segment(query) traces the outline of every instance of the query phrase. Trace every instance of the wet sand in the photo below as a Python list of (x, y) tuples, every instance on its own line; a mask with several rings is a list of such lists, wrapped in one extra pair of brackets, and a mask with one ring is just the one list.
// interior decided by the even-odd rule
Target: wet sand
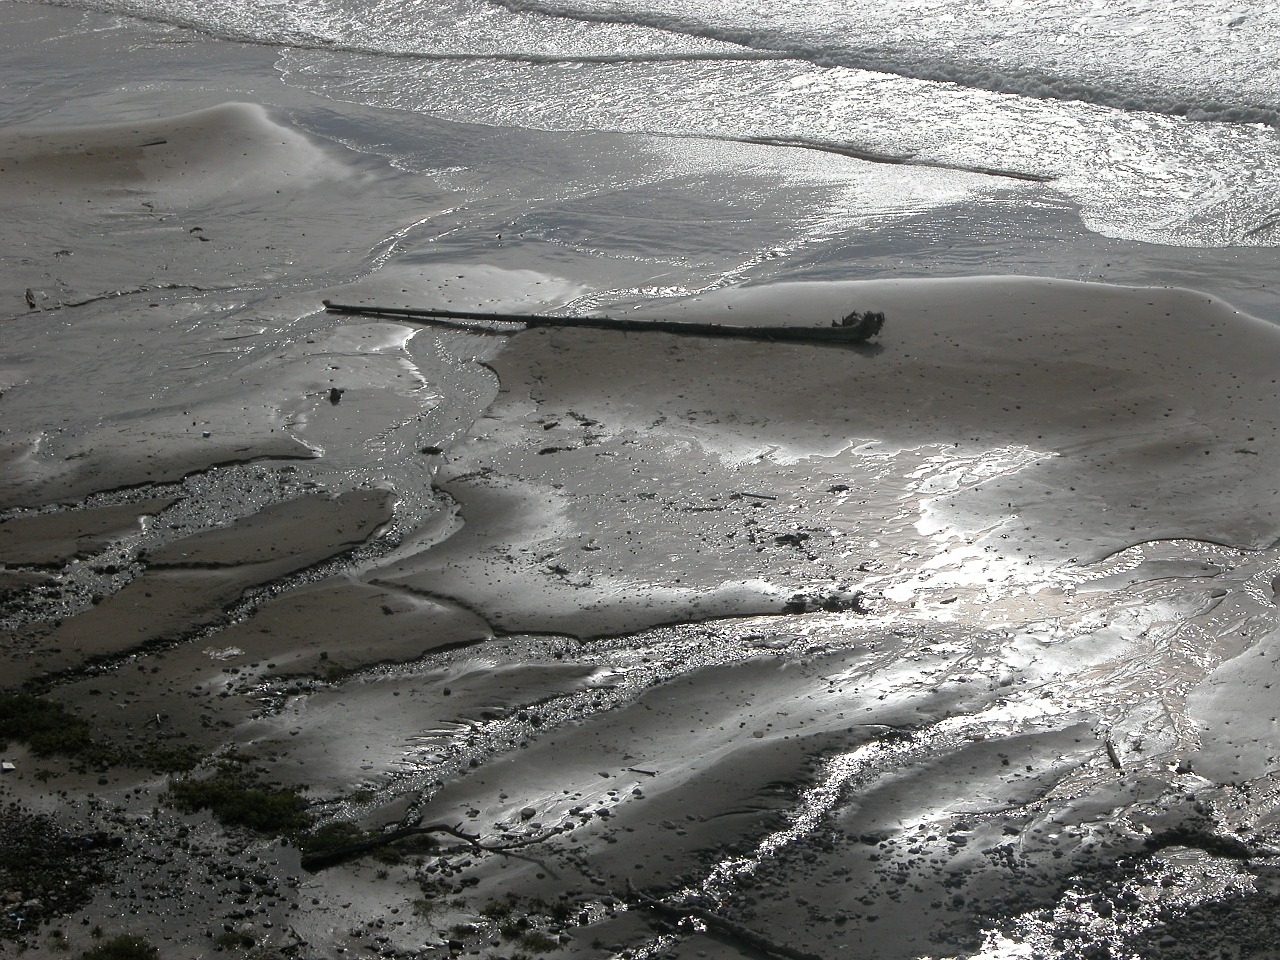
[[(33, 694), (86, 722), (95, 748), (41, 754), (15, 735), (4, 750), (3, 799), (50, 839), (106, 834), (93, 883), (74, 857), (47, 867), (77, 893), (59, 901), (28, 875), (0, 871), (0, 942), (44, 954), (93, 945), (92, 929), (147, 937), (167, 956), (714, 956), (923, 957), (1128, 955), (1178, 957), (1274, 944), (1275, 722), (1267, 707), (1276, 628), (1275, 327), (1197, 290), (1014, 277), (765, 283), (660, 299), (613, 294), (617, 312), (749, 324), (827, 324), (852, 309), (884, 310), (887, 327), (874, 344), (852, 348), (558, 329), (488, 336), (323, 314), (321, 298), (546, 311), (624, 287), (638, 267), (469, 236), (429, 256), (397, 247), (412, 224), (453, 217), (447, 176), (421, 177), (307, 132), (285, 110), (182, 92), (189, 110), (94, 125), (15, 123), (0, 133), (5, 238), (23, 253), (0, 264), (7, 341), (0, 362), (5, 455), (0, 473), (5, 695)], [(301, 867), (298, 831), (254, 831), (174, 806), (173, 783), (226, 774), (300, 793), (313, 828), (454, 824), (497, 853), (442, 834), (313, 872)]]

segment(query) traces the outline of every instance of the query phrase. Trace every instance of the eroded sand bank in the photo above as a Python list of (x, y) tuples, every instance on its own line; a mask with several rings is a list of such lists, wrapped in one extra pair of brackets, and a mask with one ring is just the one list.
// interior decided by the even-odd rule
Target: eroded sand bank
[[(88, 946), (92, 925), (148, 936), (173, 958), (287, 949), (304, 956), (548, 955), (751, 956), (751, 938), (822, 957), (963, 956), (1004, 941), (1040, 957), (1102, 942), (1117, 953), (1201, 956), (1206, 942), (1245, 947), (1274, 935), (1274, 898), (1263, 882), (1273, 830), (1273, 719), (1265, 708), (1275, 629), (1275, 328), (1195, 291), (1010, 279), (757, 285), (663, 304), (661, 314), (743, 323), (827, 323), (854, 308), (886, 311), (879, 342), (860, 349), (563, 330), (488, 336), (321, 315), (320, 296), (424, 298), (448, 292), (460, 305), (558, 307), (592, 288), (592, 277), (460, 260), (382, 266), (375, 240), (319, 229), (343, 219), (357, 231), (405, 189), (398, 173), (317, 144), (256, 107), (232, 106), (153, 123), (5, 137), (16, 215), (45, 231), (41, 255), (77, 264), (28, 309), (18, 268), (6, 266), (5, 438), (15, 455), (3, 468), (6, 690), (24, 688), (88, 721), (95, 750), (40, 756), (13, 738), (3, 795), (80, 833), (106, 829), (125, 843), (105, 861), (110, 878), (64, 906), (14, 880), (0, 931), (39, 950)], [(488, 844), (540, 840), (505, 857), (450, 840), (308, 872), (300, 868), (298, 829), (288, 840), (173, 807), (172, 783), (225, 773), (301, 791), (313, 826), (459, 825)], [(139, 293), (72, 306), (71, 288), (100, 294), (127, 261)], [(66, 198), (93, 200), (101, 238), (55, 209)], [(299, 234), (293, 253), (249, 254), (264, 217), (272, 240)], [(1218, 913), (1208, 932), (1162, 945), (1162, 931), (1202, 922), (1206, 897)], [(224, 276), (217, 292), (153, 288), (161, 267), (190, 287)], [(703, 919), (684, 926), (645, 906), (650, 897)], [(407, 221), (443, 201), (425, 184)], [(75, 234), (88, 238), (83, 260), (56, 254)], [(137, 248), (127, 259), (110, 252), (123, 235)]]

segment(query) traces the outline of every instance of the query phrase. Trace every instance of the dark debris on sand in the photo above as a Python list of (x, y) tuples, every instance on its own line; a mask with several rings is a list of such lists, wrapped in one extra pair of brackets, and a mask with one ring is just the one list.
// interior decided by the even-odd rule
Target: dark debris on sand
[(94, 887), (108, 879), (111, 856), (123, 846), (121, 838), (101, 831), (81, 832), (67, 828), (48, 816), (28, 813), (13, 805), (0, 812), (0, 939), (16, 939), (41, 923), (79, 908), (90, 900)]

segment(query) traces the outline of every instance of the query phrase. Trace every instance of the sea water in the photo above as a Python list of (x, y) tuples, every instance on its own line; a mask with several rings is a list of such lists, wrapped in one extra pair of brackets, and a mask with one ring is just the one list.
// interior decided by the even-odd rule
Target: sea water
[(278, 68), (288, 82), (337, 98), (460, 121), (562, 131), (608, 130), (793, 145), (895, 163), (985, 174), (980, 193), (1042, 180), (1079, 207), (1087, 227), (1107, 236), (1178, 245), (1270, 245), (1280, 237), (1280, 184), (1272, 161), (1277, 149), (1277, 5), (1208, 0), (1080, 4), (1054, 0), (993, 0), (963, 4), (921, 0), (860, 4), (831, 0), (761, 4), (729, 0), (442, 0), (311, 0), (287, 4), (260, 0), (83, 0), (78, 5), (282, 48)]

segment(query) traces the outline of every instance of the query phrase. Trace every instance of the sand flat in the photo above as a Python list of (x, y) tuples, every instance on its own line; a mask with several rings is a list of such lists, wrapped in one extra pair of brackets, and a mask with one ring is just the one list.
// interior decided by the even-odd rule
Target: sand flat
[(241, 198), (291, 182), (295, 187), (307, 181), (338, 176), (340, 169), (303, 134), (271, 121), (261, 105), (246, 103), (229, 103), (173, 118), (66, 129), (10, 131), (0, 137), (0, 185), (20, 202), (56, 203), (58, 198), (87, 195), (90, 204), (119, 197), (153, 196), (159, 202), (194, 206), (234, 190)]
[(73, 557), (96, 553), (112, 542), (136, 530), (142, 518), (158, 514), (178, 501), (172, 498), (160, 498), (141, 502), (16, 518), (0, 524), (0, 563), (14, 566), (60, 564)]
[[(1030, 883), (1047, 899), (1102, 856), (1088, 838), (1101, 829), (1115, 852), (1141, 849), (1140, 830), (1094, 823), (1120, 808), (1160, 826), (1197, 823), (1191, 783), (1172, 760), (1197, 749), (1184, 695), (1241, 646), (1236, 623), (1260, 632), (1276, 617), (1252, 585), (1272, 562), (1249, 536), (1266, 526), (1247, 508), (1263, 498), (1264, 477), (1231, 469), (1229, 446), (1259, 435), (1263, 396), (1208, 373), (1275, 359), (1272, 330), (1193, 294), (993, 279), (963, 284), (820, 285), (780, 292), (809, 317), (850, 300), (887, 310), (891, 322), (874, 349), (735, 343), (657, 335), (548, 330), (512, 336), (490, 361), (503, 390), (463, 441), (430, 456), (457, 512), (342, 583), (330, 580), (276, 598), (239, 623), (153, 663), (161, 673), (75, 680), (58, 697), (73, 707), (93, 689), (114, 691), (106, 721), (122, 738), (150, 735), (151, 725), (204, 749), (233, 748), (309, 794), (329, 817), (375, 827), (413, 821), (460, 823), (490, 840), (576, 825), (539, 845), (535, 862), (445, 855), (426, 876), (409, 861), (379, 872), (360, 862), (309, 880), (320, 913), (361, 929), (426, 889), (442, 906), (389, 936), (394, 949), (413, 951), (426, 931), (473, 923), (478, 947), (487, 934), (477, 912), (512, 897), (599, 906), (636, 884), (661, 895), (689, 886), (736, 924), (819, 953), (848, 946), (884, 959), (968, 949), (989, 912), (1033, 909), (1008, 889)], [(252, 583), (269, 582), (315, 552), (354, 542), (388, 517), (383, 494), (368, 491), (270, 506), (251, 519), (151, 548), (142, 578), (59, 628), (58, 639), (94, 635), (129, 650), (139, 630), (172, 631), (208, 621)], [(1217, 325), (1236, 327), (1252, 358), (1204, 349), (1202, 378), (1173, 378)], [(1211, 744), (1259, 748), (1217, 730), (1221, 708), (1192, 699)], [(739, 315), (770, 290), (722, 293)], [(1141, 531), (1108, 527), (1110, 519), (1155, 513)], [(1139, 503), (1133, 489), (1158, 474), (1161, 494)], [(84, 652), (63, 644), (44, 666), (75, 662)], [(1126, 309), (1145, 338), (1112, 334)], [(862, 589), (867, 606), (821, 608)], [(1049, 303), (1032, 336), (1021, 317)], [(334, 438), (346, 398), (327, 412)], [(1045, 366), (1040, 389), (1019, 382)]]
[[(486, 957), (747, 956), (742, 939), (648, 914), (631, 888), (704, 908), (763, 937), (826, 957), (966, 956), (983, 936), (1025, 936), (1012, 955), (1099, 932), (1117, 955), (1238, 946), (1274, 933), (1275, 900), (1212, 839), (1264, 844), (1277, 806), (1269, 692), (1277, 635), (1273, 327), (1190, 290), (1004, 278), (845, 281), (878, 273), (1031, 269), (1074, 276), (1116, 271), (1140, 283), (1211, 281), (1266, 307), (1264, 257), (1141, 249), (1083, 234), (1046, 186), (1043, 213), (1005, 233), (999, 201), (878, 227), (869, 217), (825, 247), (797, 211), (831, 196), (791, 148), (580, 137), (452, 125), (282, 89), (273, 51), (162, 33), (57, 8), (10, 3), (34, 52), (14, 55), (15, 73), (45, 58), (0, 135), (5, 353), (0, 359), (0, 505), (70, 508), (47, 516), (12, 508), (0, 528), (8, 563), (48, 563), (39, 571), (3, 569), (7, 692), (29, 680), (113, 747), (191, 746), (193, 770), (163, 775), (135, 756), (41, 758), (14, 740), (2, 799), (58, 817), (56, 837), (103, 829), (126, 840), (113, 877), (65, 919), (0, 911), (0, 935), (36, 954), (93, 947), (92, 928), (141, 934), (179, 955), (293, 952), (415, 958), (464, 952)], [(227, 769), (304, 790), (314, 822), (376, 829), (439, 819), (496, 843), (565, 828), (508, 858), (446, 841), (302, 872), (295, 842), (179, 812), (165, 800), (170, 779)], [(819, 326), (853, 309), (886, 311), (878, 344), (854, 349), (560, 330), (493, 337), (323, 314), (321, 298)], [(1198, 898), (1233, 914), (1196, 941), (1160, 946)], [(96, 91), (49, 65), (94, 50)], [(175, 501), (156, 524), (135, 523), (145, 495)], [(823, 184), (842, 181), (843, 159), (823, 158)], [(113, 123), (54, 127), (97, 110)], [(905, 169), (879, 166), (872, 180), (888, 188)], [(1145, 855), (1171, 829), (1185, 846)], [(841, 282), (767, 283), (800, 274)]]
[(1273, 328), (1194, 292), (995, 278), (984, 280), (785, 285), (708, 295), (673, 315), (735, 322), (811, 322), (854, 304), (886, 311), (890, 319), (876, 346), (860, 349), (570, 330), (536, 331), (514, 337), (495, 363), (504, 390), (471, 441), (454, 451), (438, 480), (462, 505), (464, 528), (443, 546), (394, 567), (387, 580), (449, 597), (483, 612), (504, 628), (597, 635), (682, 619), (777, 610), (796, 592), (859, 584), (859, 562), (885, 558), (869, 544), (887, 536), (902, 549), (929, 551), (945, 564), (943, 544), (986, 555), (952, 560), (1031, 580), (1063, 564), (1099, 559), (1137, 543), (1178, 537), (1257, 547), (1274, 538), (1270, 404), (1271, 367), (1280, 356), (1280, 337)]

